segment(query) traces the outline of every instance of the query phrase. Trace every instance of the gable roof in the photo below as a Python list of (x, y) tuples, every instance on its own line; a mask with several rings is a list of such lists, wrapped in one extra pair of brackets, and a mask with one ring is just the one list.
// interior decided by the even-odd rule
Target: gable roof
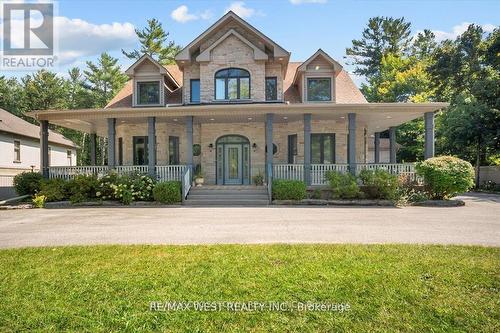
[[(0, 108), (0, 132), (12, 133), (17, 135), (31, 138), (36, 139), (38, 142), (40, 138), (40, 130), (39, 126), (30, 123), (24, 120), (5, 110)], [(61, 134), (51, 130), (49, 130), (49, 135), (48, 140), (50, 143), (57, 144), (69, 147), (75, 148), (78, 146), (73, 142), (66, 138)]]
[(334, 69), (335, 72), (339, 72), (343, 70), (343, 66), (331, 57), (324, 51), (320, 48), (311, 56), (298, 67), (296, 73), (295, 72), (294, 83), (297, 80), (300, 73), (306, 71), (308, 65), (314, 60), (319, 57), (322, 57), (330, 63)]
[(176, 61), (190, 61), (190, 49), (194, 46), (198, 44), (218, 27), (221, 26), (230, 20), (235, 20), (244, 27), (251, 31), (267, 43), (273, 46), (273, 52), (274, 57), (289, 57), (291, 53), (287, 51), (257, 29), (244, 20), (232, 11), (229, 11), (213, 24), (211, 26), (185, 47), (176, 55)]
[[(124, 86), (112, 99), (104, 108), (111, 108), (132, 107), (133, 81), (131, 78)], [(176, 82), (183, 82), (183, 76), (182, 72), (177, 65), (163, 65), (163, 66)], [(173, 96), (169, 95), (166, 100), (168, 104), (177, 104), (181, 103), (181, 95), (176, 91), (181, 91), (178, 87), (173, 93), (172, 92)], [(179, 87), (183, 85), (179, 83)]]
[(267, 54), (258, 48), (244, 37), (233, 29), (230, 29), (222, 36), (209, 47), (202, 52), (201, 54), (196, 57), (196, 61), (200, 62), (203, 61), (210, 61), (210, 55), (211, 51), (230, 36), (234, 36), (240, 40), (252, 49), (253, 49), (254, 57), (255, 60), (267, 60), (268, 58)]
[(155, 65), (159, 70), (160, 74), (168, 76), (171, 81), (178, 87), (182, 84), (178, 83), (183, 81), (177, 81), (173, 75), (168, 71), (167, 67), (166, 67), (162, 65), (156, 60), (154, 58), (147, 54), (143, 54), (140, 58), (133, 63), (125, 72), (128, 76), (133, 76), (134, 74), (135, 69), (144, 62), (148, 61)]

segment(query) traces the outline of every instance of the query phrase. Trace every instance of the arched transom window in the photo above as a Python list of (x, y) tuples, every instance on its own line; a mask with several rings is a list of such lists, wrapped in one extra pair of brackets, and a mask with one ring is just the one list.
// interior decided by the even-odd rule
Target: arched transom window
[(233, 68), (230, 68), (217, 71), (215, 75), (215, 100), (239, 100), (250, 99), (250, 76), (249, 72), (243, 69)]

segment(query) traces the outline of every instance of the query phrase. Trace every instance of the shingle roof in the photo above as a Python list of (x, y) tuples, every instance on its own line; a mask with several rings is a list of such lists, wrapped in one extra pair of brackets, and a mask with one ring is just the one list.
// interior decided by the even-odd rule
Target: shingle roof
[[(132, 102), (133, 84), (131, 79), (125, 85), (111, 101), (107, 104), (105, 108), (113, 108), (132, 107)], [(164, 66), (170, 74), (178, 83), (182, 84), (183, 80), (183, 76), (181, 71), (177, 65), (164, 65)], [(182, 103), (182, 97), (181, 99), (180, 89), (177, 89), (172, 96), (167, 96), (167, 102), (171, 104)]]
[[(336, 89), (336, 103), (342, 104), (351, 103), (367, 103), (366, 99), (354, 83), (348, 73), (343, 69), (337, 76), (335, 81)], [(301, 103), (299, 91), (293, 83), (294, 78), (297, 68), (304, 62), (289, 62), (286, 74), (283, 82), (284, 100), (292, 104)], [(132, 107), (132, 95), (133, 91), (132, 80), (129, 80), (124, 87), (108, 104), (106, 108)], [(177, 65), (166, 65), (164, 66), (176, 81), (182, 83), (182, 73)], [(182, 98), (181, 90), (177, 89), (174, 93), (170, 94), (166, 99), (169, 104), (182, 104)]]
[[(24, 120), (5, 110), (0, 108), (0, 131), (10, 133), (16, 134), (22, 136), (33, 138), (39, 140), (40, 136), (40, 131), (39, 126), (30, 123)], [(51, 130), (49, 130), (49, 135), (48, 139), (50, 143), (59, 144), (64, 146), (73, 147), (78, 146), (73, 142), (66, 138), (61, 134)]]

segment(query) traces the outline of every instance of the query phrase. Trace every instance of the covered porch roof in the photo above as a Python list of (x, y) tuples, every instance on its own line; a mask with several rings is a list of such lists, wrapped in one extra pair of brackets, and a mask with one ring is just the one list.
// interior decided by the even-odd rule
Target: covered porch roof
[(118, 125), (122, 123), (142, 123), (147, 121), (147, 117), (157, 117), (158, 121), (162, 121), (183, 124), (185, 116), (193, 116), (194, 123), (234, 123), (265, 122), (265, 114), (274, 113), (274, 122), (290, 122), (303, 120), (303, 114), (311, 114), (313, 120), (329, 120), (346, 121), (348, 113), (355, 113), (357, 124), (366, 128), (369, 134), (386, 130), (390, 127), (397, 126), (417, 118), (423, 117), (425, 113), (437, 111), (447, 107), (449, 103), (374, 103), (352, 104), (322, 104), (318, 103), (302, 104), (263, 103), (261, 104), (221, 104), (199, 105), (171, 105), (164, 107), (119, 108), (107, 109), (47, 110), (32, 111), (30, 115), (39, 120), (47, 120), (53, 124), (89, 133), (95, 133), (100, 136), (107, 137), (107, 118), (116, 118)]

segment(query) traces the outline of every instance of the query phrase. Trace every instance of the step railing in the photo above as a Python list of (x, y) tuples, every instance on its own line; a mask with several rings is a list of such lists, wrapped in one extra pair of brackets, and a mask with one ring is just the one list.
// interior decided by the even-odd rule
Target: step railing
[(182, 202), (184, 203), (185, 199), (186, 200), (192, 185), (192, 174), (191, 167), (185, 167), (184, 171), (183, 172), (181, 180)]

